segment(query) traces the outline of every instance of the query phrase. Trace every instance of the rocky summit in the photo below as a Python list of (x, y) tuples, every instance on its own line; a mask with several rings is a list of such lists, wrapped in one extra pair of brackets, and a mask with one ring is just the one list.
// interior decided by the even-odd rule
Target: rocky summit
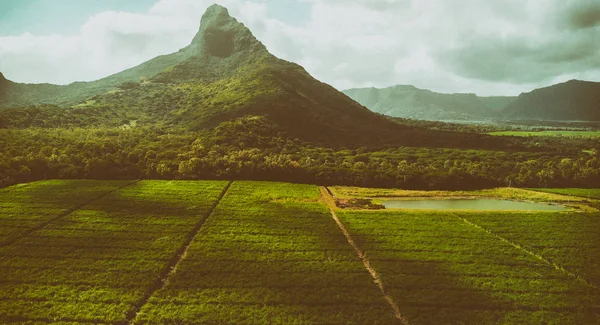
[(250, 30), (234, 18), (230, 16), (228, 10), (220, 5), (215, 4), (208, 8), (201, 20), (200, 28), (189, 47), (197, 55), (222, 57), (220, 58), (228, 57), (235, 53), (244, 52), (247, 54), (257, 52), (266, 51), (266, 47), (254, 37)]

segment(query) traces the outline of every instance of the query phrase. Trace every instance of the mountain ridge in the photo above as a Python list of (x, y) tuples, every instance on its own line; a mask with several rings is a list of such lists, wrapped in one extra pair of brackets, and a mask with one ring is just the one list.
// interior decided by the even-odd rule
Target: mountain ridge
[(384, 88), (353, 88), (342, 91), (347, 95), (375, 112), (394, 117), (439, 121), (437, 120), (486, 120), (498, 117), (498, 111), (502, 109), (504, 104), (512, 101), (514, 97), (507, 96), (485, 97), (480, 97), (472, 93), (457, 93), (449, 94), (439, 93), (426, 89), (421, 89), (411, 85), (396, 85)]
[(535, 89), (530, 92), (522, 93), (515, 101), (504, 110), (503, 114), (504, 118), (519, 119), (569, 120), (580, 121), (600, 121), (600, 82), (587, 81), (572, 79), (571, 80), (546, 87)]
[(394, 117), (438, 121), (503, 120), (592, 121), (600, 121), (600, 82), (573, 79), (568, 81), (524, 92), (517, 96), (480, 96), (470, 93), (458, 93), (446, 94), (418, 88), (412, 85), (396, 85), (384, 88), (353, 88), (342, 91), (352, 98), (375, 112)]

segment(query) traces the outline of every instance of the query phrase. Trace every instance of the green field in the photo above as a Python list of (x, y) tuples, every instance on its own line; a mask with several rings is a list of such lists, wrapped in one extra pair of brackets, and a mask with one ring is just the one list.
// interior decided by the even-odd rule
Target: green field
[[(14, 202), (6, 215), (2, 208), (2, 219), (29, 224), (32, 219), (39, 228), (25, 236), (17, 226), (4, 228), (10, 237), (17, 237), (18, 241), (0, 246), (0, 320), (6, 323), (38, 322), (42, 324), (58, 321), (80, 323), (113, 324), (126, 321), (133, 309), (156, 284), (158, 279), (196, 224), (204, 217), (207, 209), (215, 203), (226, 182), (172, 182), (142, 181), (118, 190), (119, 182), (98, 182), (62, 181), (36, 183), (0, 190), (2, 202)], [(71, 213), (58, 218), (41, 228), (37, 220), (46, 207), (26, 208), (37, 197), (43, 202), (53, 202), (51, 211), (58, 210), (51, 217), (57, 216), (74, 202), (89, 202)], [(90, 197), (101, 193), (106, 195), (90, 202)]]
[(578, 138), (590, 139), (595, 138), (600, 138), (600, 131), (569, 131), (562, 130), (558, 131), (505, 131), (493, 132), (487, 133), (494, 136), (508, 136), (531, 137), (555, 137)]
[(592, 199), (600, 199), (600, 189), (592, 189), (570, 188), (558, 188), (554, 189), (542, 188), (534, 188), (530, 190), (542, 192), (553, 193), (557, 194), (573, 196), (578, 197)]
[[(0, 324), (402, 324), (391, 305), (396, 305), (409, 324), (600, 324), (600, 214), (579, 212), (557, 213), (465, 213), (343, 210), (333, 209), (347, 231), (345, 235), (330, 214), (331, 199), (315, 185), (240, 181), (46, 181), (0, 188)], [(386, 196), (407, 192), (336, 187), (331, 190), (337, 195)], [(493, 192), (505, 196), (531, 194), (541, 201), (563, 196), (559, 194), (498, 189)], [(381, 280), (384, 293), (363, 264), (366, 260)], [(355, 248), (365, 253), (361, 260)], [(357, 245), (351, 246), (346, 235)]]
[[(341, 212), (340, 217), (369, 258), (373, 267), (378, 270), (392, 297), (397, 300), (401, 309), (412, 324), (506, 324), (542, 324), (546, 323), (563, 324), (590, 324), (598, 322), (600, 297), (599, 291), (562, 272), (533, 256), (461, 220), (459, 216), (448, 213), (356, 212)], [(596, 250), (596, 259), (600, 256)]]
[(316, 186), (269, 183), (235, 182), (192, 244), (185, 259), (166, 287), (153, 297), (136, 320), (140, 324), (191, 323), (214, 324), (394, 324), (393, 315), (367, 273), (331, 217), (326, 207), (319, 202), (319, 193)]

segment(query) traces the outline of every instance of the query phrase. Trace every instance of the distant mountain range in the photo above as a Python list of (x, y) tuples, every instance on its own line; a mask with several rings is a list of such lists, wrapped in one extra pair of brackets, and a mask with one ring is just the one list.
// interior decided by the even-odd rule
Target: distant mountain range
[(514, 101), (517, 97), (479, 97), (474, 94), (445, 94), (417, 88), (409, 85), (400, 85), (382, 89), (372, 88), (358, 88), (342, 91), (348, 96), (375, 112), (390, 116), (414, 119), (439, 121), (450, 120), (484, 120), (498, 118), (503, 108)]
[(436, 121), (464, 121), (501, 119), (516, 120), (551, 120), (600, 121), (600, 83), (575, 80), (535, 90), (529, 93), (524, 93), (517, 97), (504, 96), (490, 97), (480, 97), (473, 94), (445, 94), (417, 88), (413, 86), (400, 85), (381, 89), (375, 88), (362, 88), (350, 89), (343, 91), (348, 96), (375, 112), (394, 117)]
[(600, 121), (600, 82), (594, 82), (575, 80), (570, 81), (539, 89), (534, 90), (531, 92), (521, 94), (517, 99), (501, 111), (504, 118), (513, 119), (563, 120), (586, 121)]

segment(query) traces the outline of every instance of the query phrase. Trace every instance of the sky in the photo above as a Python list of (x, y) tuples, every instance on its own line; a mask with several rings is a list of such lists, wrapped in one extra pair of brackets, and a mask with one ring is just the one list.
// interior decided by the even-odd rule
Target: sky
[[(316, 78), (332, 85), (340, 90), (361, 87), (385, 87), (401, 84), (447, 93), (476, 93), (480, 95), (513, 95), (572, 79), (600, 81), (600, 0), (336, 0), (217, 0), (236, 18), (250, 28), (275, 56), (301, 65)], [(66, 84), (76, 81), (91, 81), (119, 72), (159, 55), (175, 52), (189, 44), (197, 31), (202, 13), (216, 0), (0, 0), (0, 71), (9, 79), (17, 82)]]

